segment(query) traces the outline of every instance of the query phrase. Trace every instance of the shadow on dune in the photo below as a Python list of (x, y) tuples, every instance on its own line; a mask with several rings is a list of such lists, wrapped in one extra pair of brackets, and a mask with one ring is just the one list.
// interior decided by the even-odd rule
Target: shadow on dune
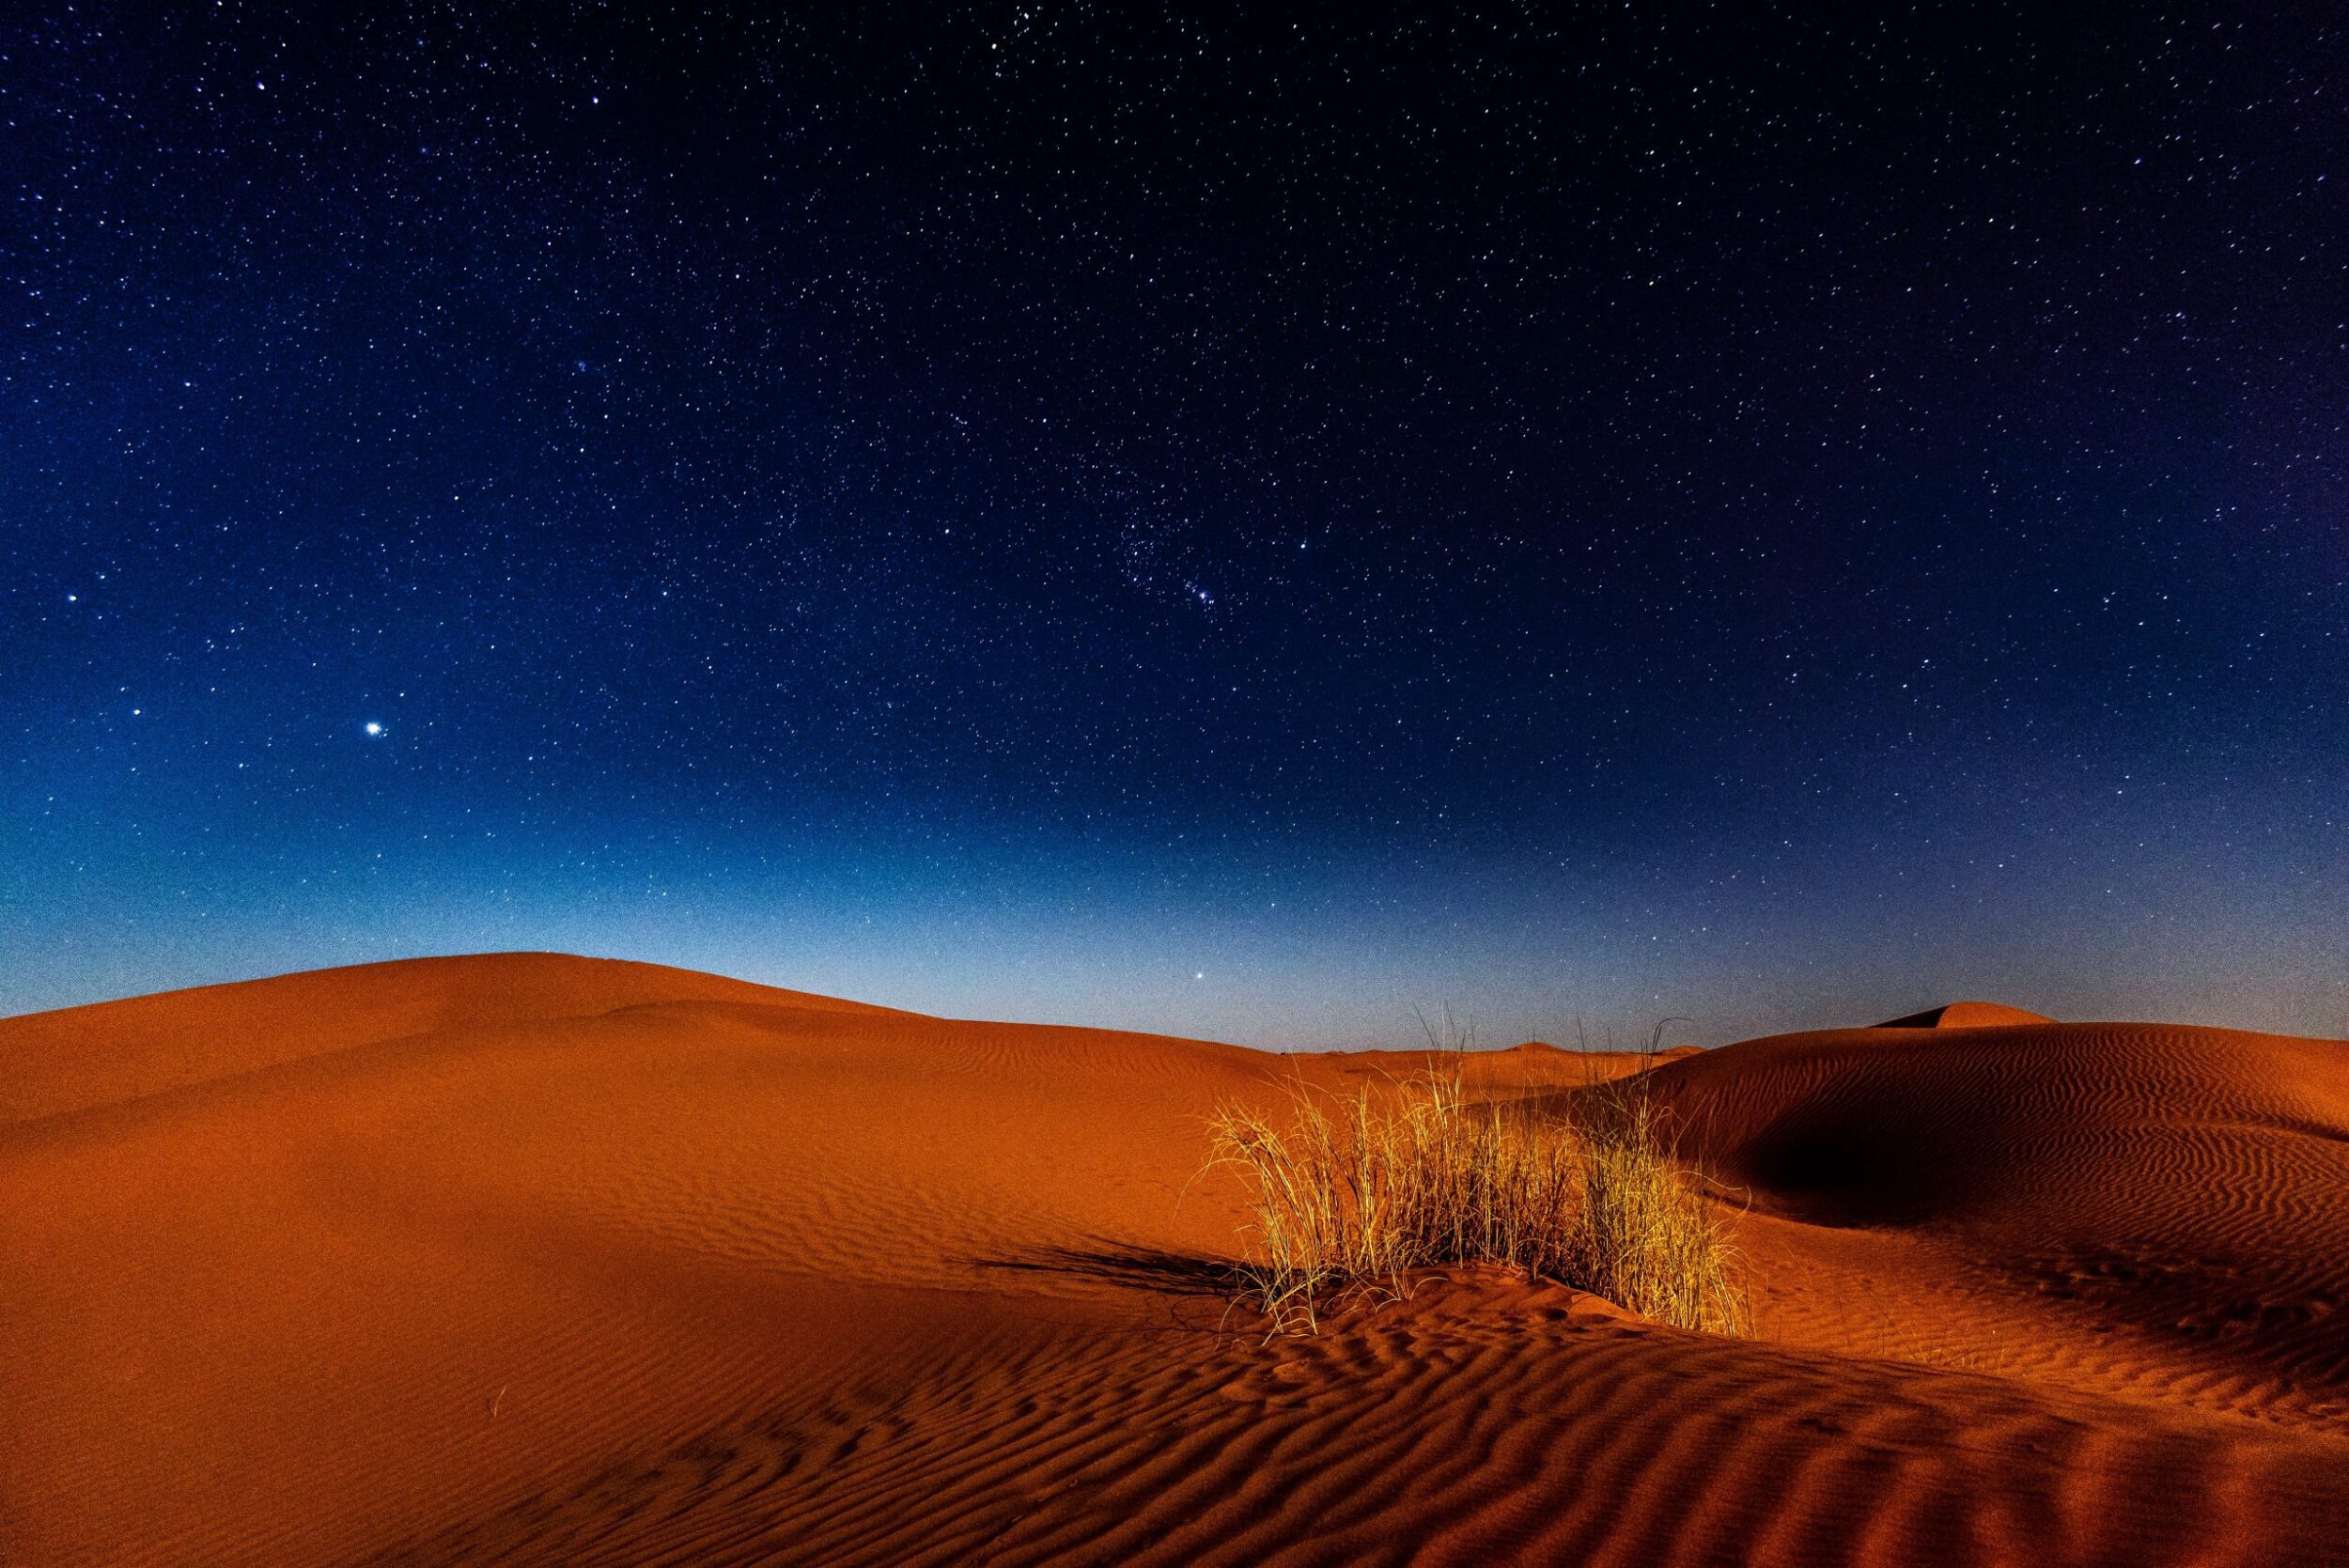
[(1188, 1296), (1228, 1296), (1235, 1288), (1237, 1277), (1233, 1264), (1213, 1258), (1105, 1243), (1092, 1249), (1047, 1248), (1015, 1258), (983, 1258), (971, 1260), (973, 1266), (1019, 1273), (1059, 1276), (1123, 1288)]

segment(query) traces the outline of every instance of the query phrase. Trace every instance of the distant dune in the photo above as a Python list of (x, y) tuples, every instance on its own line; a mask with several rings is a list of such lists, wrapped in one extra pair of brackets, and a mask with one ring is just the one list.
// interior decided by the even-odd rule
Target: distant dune
[(2053, 1023), (2052, 1019), (2042, 1015), (1998, 1003), (1979, 1001), (1957, 1001), (1883, 1023), (1875, 1027), (1882, 1029), (1923, 1028), (1928, 1029), (1959, 1029)]
[[(1198, 1168), (1214, 1103), (1411, 1069), (1418, 1052), (1281, 1058), (1228, 1046), (1100, 1031), (941, 1020), (651, 966), (515, 955), (364, 966), (0, 1021), (0, 1562), (13, 1564), (1002, 1562), (2349, 1563), (2349, 1045), (2195, 1028), (2058, 1023), (1978, 1001), (1866, 1028), (1673, 1053), (1651, 1080), (1688, 1154), (1710, 1169), (1750, 1263), (1757, 1338), (1723, 1340), (1652, 1326), (1577, 1293), (1468, 1272), (1424, 1281), (1408, 1302), (1340, 1314), (1318, 1338), (1265, 1342), (1218, 1293), (1238, 1194)], [(1642, 1064), (1529, 1045), (1475, 1061), (1478, 1094), (1557, 1097)]]

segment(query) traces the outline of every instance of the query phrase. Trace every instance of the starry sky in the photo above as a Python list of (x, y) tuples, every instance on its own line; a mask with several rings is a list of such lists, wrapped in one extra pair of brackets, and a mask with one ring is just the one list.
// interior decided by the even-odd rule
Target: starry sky
[(1306, 9), (1064, 3), (714, 8), (614, 4), (263, 6), (12, 6), (0, 23), (0, 1013), (377, 957), (530, 947), (650, 959), (933, 1012), (1164, 1030), (1276, 1046), (1406, 1041), (1447, 1005), (1487, 1043), (1669, 1032), (1708, 1043), (1983, 996), (2053, 1013), (2349, 1033), (2349, 52), (2337, 8), (1351, 5)]

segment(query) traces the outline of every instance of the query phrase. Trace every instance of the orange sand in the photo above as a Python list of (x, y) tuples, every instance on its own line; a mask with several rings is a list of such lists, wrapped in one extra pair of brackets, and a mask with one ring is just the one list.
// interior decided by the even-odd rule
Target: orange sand
[[(1208, 1107), (1299, 1071), (1327, 1083), (1410, 1067), (1410, 1056), (1280, 1057), (1151, 1035), (940, 1020), (642, 965), (512, 955), (331, 970), (0, 1021), (0, 1561), (9, 1564), (996, 1562), (2349, 1562), (2349, 1046), (2178, 1027), (2055, 1024), (1979, 1003), (1876, 1029), (1794, 1035), (1675, 1057), (1655, 1079), (1685, 1139), (1728, 1183), (1751, 1272), (1759, 1337), (1719, 1341), (1649, 1325), (1576, 1293), (1470, 1274), (1428, 1281), (1408, 1303), (1341, 1315), (1316, 1339), (1266, 1343), (1216, 1296), (1213, 1260), (1234, 1247), (1235, 1190), (1197, 1172)], [(1587, 1071), (1577, 1055), (1528, 1046), (1476, 1063), (1488, 1094), (1570, 1094)]]

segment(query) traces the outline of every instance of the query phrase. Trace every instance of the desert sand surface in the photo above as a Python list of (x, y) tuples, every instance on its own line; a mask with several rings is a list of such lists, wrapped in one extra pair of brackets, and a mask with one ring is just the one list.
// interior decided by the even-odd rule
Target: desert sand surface
[[(1463, 1270), (1422, 1280), (1408, 1300), (1341, 1312), (1315, 1337), (1269, 1340), (1221, 1294), (1241, 1212), (1232, 1181), (1199, 1171), (1215, 1102), (1410, 1069), (1411, 1053), (1288, 1058), (1178, 1038), (933, 1018), (645, 965), (511, 954), (322, 971), (0, 1020), (0, 1561), (10, 1565), (435, 1563), (2311, 1563), (2349, 1561), (2349, 1044), (2147, 1024), (2057, 1023), (1983, 1002), (1861, 1028), (1672, 1053), (1651, 1080), (1734, 1219), (1753, 1296), (1755, 1336), (1719, 1339), (1654, 1325), (1567, 1289)], [(1642, 1064), (1530, 1046), (1476, 1059), (1480, 1094), (1553, 1096)]]

